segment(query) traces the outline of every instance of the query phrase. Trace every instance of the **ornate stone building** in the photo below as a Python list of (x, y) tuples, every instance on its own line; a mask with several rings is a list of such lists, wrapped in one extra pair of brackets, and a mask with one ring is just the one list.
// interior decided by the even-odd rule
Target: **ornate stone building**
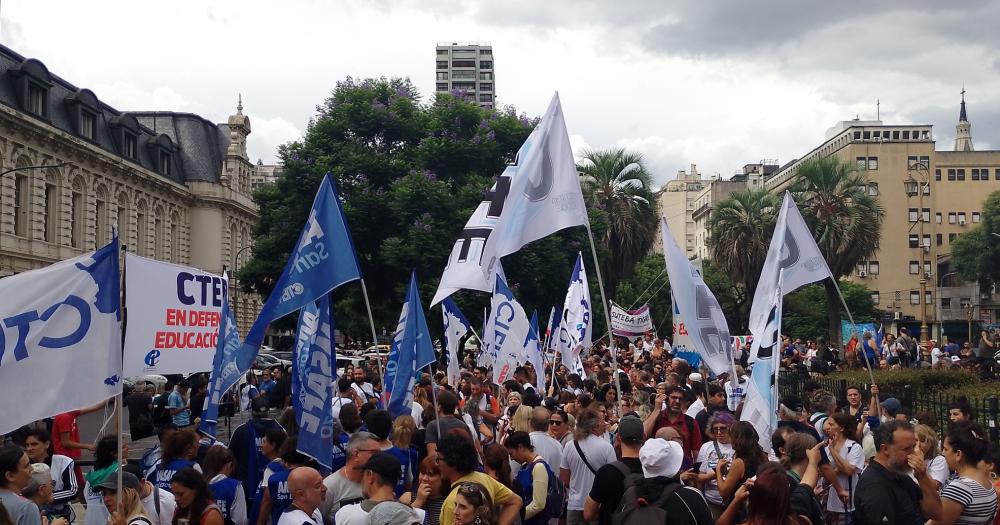
[[(0, 45), (0, 173), (0, 276), (38, 268), (89, 251), (108, 242), (117, 223), (122, 243), (137, 254), (219, 273), (239, 267), (249, 259), (252, 229), (259, 215), (251, 196), (251, 177), (254, 167), (247, 157), (246, 140), (251, 128), (240, 103), (226, 124), (215, 124), (195, 114), (167, 112), (121, 112), (100, 101), (92, 91), (75, 86), (48, 71), (41, 61), (26, 58)], [(259, 311), (259, 298), (235, 292), (233, 297), (241, 329), (246, 330)]]

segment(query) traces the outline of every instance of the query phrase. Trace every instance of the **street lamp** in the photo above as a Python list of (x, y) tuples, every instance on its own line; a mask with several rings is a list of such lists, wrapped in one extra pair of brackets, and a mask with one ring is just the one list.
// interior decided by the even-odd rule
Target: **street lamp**
[[(904, 183), (908, 199), (911, 195), (910, 189), (915, 185), (918, 198), (918, 208), (917, 221), (919, 225), (919, 239), (918, 243), (920, 271), (920, 298), (921, 312), (920, 341), (922, 346), (926, 348), (928, 336), (926, 297), (927, 287), (927, 274), (925, 270), (926, 260), (926, 250), (929, 250), (929, 245), (924, 247), (924, 230), (923, 201), (925, 185), (929, 185), (929, 169), (926, 163), (916, 162), (908, 167), (909, 174)], [(913, 177), (914, 171), (920, 176), (920, 181)]]

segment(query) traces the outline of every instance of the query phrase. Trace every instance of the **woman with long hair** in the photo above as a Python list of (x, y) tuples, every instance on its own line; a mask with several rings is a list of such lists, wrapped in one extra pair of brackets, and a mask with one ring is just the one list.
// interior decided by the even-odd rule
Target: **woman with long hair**
[(506, 448), (502, 445), (495, 443), (485, 447), (483, 451), (484, 467), (486, 474), (495, 479), (502, 484), (516, 493), (518, 491), (514, 485), (510, 463), (510, 456)]
[(830, 493), (827, 498), (826, 513), (826, 521), (828, 525), (839, 525), (846, 524), (849, 520), (849, 513), (853, 512), (854, 489), (857, 485), (861, 472), (864, 467), (864, 454), (861, 446), (856, 440), (855, 434), (857, 427), (857, 419), (846, 412), (838, 412), (829, 416), (823, 425), (824, 433), (827, 437), (826, 452), (830, 459), (831, 465), (836, 471), (841, 489), (840, 493)]
[(454, 525), (497, 525), (497, 520), (492, 501), (489, 494), (483, 486), (474, 482), (462, 482), (458, 488), (454, 516)]
[(400, 497), (400, 501), (415, 508), (423, 509), (425, 513), (424, 525), (439, 525), (441, 510), (447, 494), (446, 486), (441, 474), (436, 458), (427, 457), (420, 463), (417, 489), (411, 493), (405, 493)]
[(747, 480), (757, 474), (758, 467), (767, 461), (767, 455), (760, 447), (758, 434), (752, 425), (745, 421), (736, 421), (730, 425), (729, 434), (733, 449), (733, 458), (731, 462), (725, 458), (720, 458), (715, 471), (716, 481), (723, 501), (731, 500), (740, 486)]
[(117, 486), (117, 472), (98, 485), (98, 489), (102, 495), (104, 508), (111, 515), (107, 525), (153, 525), (152, 520), (146, 512), (141, 500), (140, 489), (140, 481), (133, 475), (127, 472), (123, 472), (122, 487)]
[(193, 468), (189, 467), (178, 470), (171, 480), (171, 490), (175, 497), (176, 509), (172, 522), (173, 525), (178, 525), (181, 519), (185, 519), (191, 525), (223, 525), (224, 519), (221, 510), (211, 498), (211, 491), (202, 474)]
[(498, 441), (502, 445), (505, 441), (507, 436), (511, 433), (516, 431), (525, 432), (531, 432), (531, 423), (532, 407), (525, 405), (518, 406), (510, 420), (510, 424), (506, 428), (504, 433)]
[(49, 466), (53, 481), (53, 502), (42, 509), (49, 518), (58, 517), (65, 517), (68, 521), (73, 522), (73, 514), (71, 504), (77, 497), (79, 493), (79, 487), (75, 472), (75, 463), (73, 459), (64, 455), (52, 453), (50, 434), (45, 429), (35, 428), (25, 434), (23, 445), (31, 463), (43, 463)]
[(980, 468), (980, 463), (988, 457), (989, 444), (988, 437), (982, 426), (975, 422), (964, 421), (952, 424), (944, 441), (943, 452), (949, 467), (958, 475), (941, 491), (941, 501), (942, 507), (940, 520), (931, 520), (932, 525), (971, 524), (985, 524), (992, 523), (998, 509), (997, 495), (992, 486), (990, 477), (986, 469)]
[[(98, 440), (95, 447), (93, 469), (84, 475), (85, 481), (84, 494), (87, 510), (84, 521), (84, 525), (106, 525), (110, 515), (104, 505), (102, 495), (97, 489), (98, 485), (103, 482), (110, 476), (116, 473), (120, 465), (118, 458), (118, 437), (114, 435), (106, 435)], [(128, 457), (128, 444), (122, 443), (123, 459)]]
[[(755, 479), (744, 481), (736, 491), (732, 501), (718, 521), (718, 525), (734, 525), (738, 523), (749, 525), (800, 525), (804, 522), (790, 512), (790, 486), (783, 468), (777, 463), (764, 463), (759, 467)], [(738, 520), (737, 516), (746, 506), (745, 520)]]
[(167, 490), (171, 490), (173, 476), (182, 469), (193, 468), (200, 472), (201, 468), (194, 460), (197, 454), (199, 443), (198, 435), (190, 430), (178, 430), (167, 435), (161, 445), (161, 461), (148, 477), (148, 480), (158, 487)]
[(917, 438), (917, 442), (918, 452), (922, 452), (922, 455), (926, 463), (928, 475), (937, 482), (939, 491), (945, 484), (950, 476), (950, 470), (945, 457), (941, 454), (938, 434), (934, 429), (926, 425), (920, 424), (915, 424), (914, 428)]
[(236, 467), (235, 458), (229, 449), (219, 444), (215, 444), (207, 450), (202, 464), (204, 478), (208, 484), (212, 497), (220, 507), (224, 519), (228, 518), (235, 525), (246, 525), (248, 521), (248, 516), (245, 495), (241, 482), (231, 477)]
[(416, 472), (418, 467), (419, 457), (418, 451), (412, 447), (412, 440), (417, 430), (414, 418), (409, 415), (400, 415), (392, 422), (391, 439), (393, 446), (385, 451), (399, 459), (402, 469), (402, 475), (395, 488), (395, 494), (398, 499), (405, 492), (411, 491), (416, 480)]

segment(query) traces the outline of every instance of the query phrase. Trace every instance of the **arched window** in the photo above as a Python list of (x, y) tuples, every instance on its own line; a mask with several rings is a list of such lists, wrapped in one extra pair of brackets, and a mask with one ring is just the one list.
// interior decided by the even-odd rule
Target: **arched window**
[(51, 243), (55, 243), (59, 242), (60, 208), (60, 180), (59, 173), (53, 169), (48, 169), (45, 177), (44, 190), (43, 240)]
[[(15, 172), (14, 215), (14, 232), (16, 236), (23, 237), (28, 237), (29, 233), (31, 190), (31, 184), (30, 173), (23, 171)], [(31, 161), (27, 157), (23, 156), (18, 159), (16, 166), (22, 168), (31, 165)]]
[(126, 245), (130, 244), (130, 231), (131, 233), (129, 198), (126, 192), (121, 192), (118, 197), (118, 201), (115, 222), (121, 243)]
[(163, 210), (161, 206), (157, 206), (154, 211), (153, 226), (154, 224), (154, 251), (153, 256), (158, 260), (162, 260), (165, 254), (164, 245), (166, 241), (164, 237), (163, 214)]
[(95, 193), (96, 197), (95, 202), (95, 241), (98, 248), (105, 245), (109, 242), (108, 199), (108, 195), (107, 188), (103, 185), (99, 185)]
[(170, 262), (179, 263), (179, 246), (181, 241), (179, 237), (180, 227), (179, 229), (180, 218), (177, 212), (173, 212), (170, 217), (170, 228), (168, 257)]
[(148, 255), (148, 235), (147, 208), (144, 200), (138, 200), (136, 204), (136, 231), (137, 235), (135, 252), (140, 255), (144, 256)]
[(71, 189), (71, 212), (70, 216), (71, 220), (70, 237), (71, 246), (75, 248), (84, 248), (84, 233), (86, 225), (86, 207), (84, 182), (81, 177), (76, 177), (73, 181)]

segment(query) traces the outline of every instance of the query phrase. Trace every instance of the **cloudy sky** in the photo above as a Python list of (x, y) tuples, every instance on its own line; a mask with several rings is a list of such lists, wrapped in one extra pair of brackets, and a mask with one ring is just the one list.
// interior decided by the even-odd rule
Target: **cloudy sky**
[(42, 60), (52, 72), (81, 87), (87, 87), (118, 110), (187, 110), (221, 122), (234, 110), (239, 91), (253, 126), (249, 149), (254, 160), (274, 161), (277, 145), (300, 137), (316, 107), (344, 76), (409, 76), (429, 100), (434, 84), (436, 41), (490, 41), (494, 47), (498, 101), (535, 116), (543, 111), (553, 91), (559, 90), (575, 146), (622, 146), (642, 151), (659, 183), (695, 162), (703, 174), (729, 176), (744, 164), (772, 158), (784, 163), (819, 145), (826, 129), (842, 119), (874, 119), (878, 99), (885, 123), (933, 123), (939, 150), (952, 147), (960, 91), (965, 84), (976, 149), (991, 149), (1000, 144), (1000, 33), (993, 27), (1000, 18), (1000, 1), (970, 0), (947, 2), (925, 0), (813, 2), (795, 0), (715, 1), (693, 0), (568, 0), (481, 2), (468, 0), (212, 1), (177, 0), (170, 2), (4, 0), (0, 6), (0, 41), (21, 54)]

